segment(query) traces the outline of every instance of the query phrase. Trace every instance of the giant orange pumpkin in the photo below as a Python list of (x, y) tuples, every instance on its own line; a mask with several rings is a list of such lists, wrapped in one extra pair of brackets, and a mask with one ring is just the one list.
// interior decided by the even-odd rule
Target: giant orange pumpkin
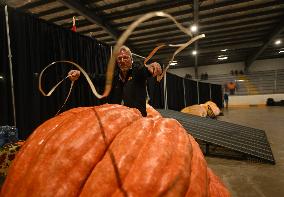
[(50, 197), (60, 196), (64, 197), (75, 196), (139, 196), (143, 197), (156, 196), (229, 196), (228, 191), (218, 179), (208, 168), (198, 145), (195, 141), (176, 120), (159, 117), (149, 118), (142, 117), (138, 110), (128, 108), (124, 106), (107, 104), (101, 106), (76, 108), (63, 113), (47, 121), (36, 129), (26, 142), (16, 157), (10, 169), (6, 180), (1, 191), (1, 196), (6, 197), (24, 196), (29, 197), (52, 196)]

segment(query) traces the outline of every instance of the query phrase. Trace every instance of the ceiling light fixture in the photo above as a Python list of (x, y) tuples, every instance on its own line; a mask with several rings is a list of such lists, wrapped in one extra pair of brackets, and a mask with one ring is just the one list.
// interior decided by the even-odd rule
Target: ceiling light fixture
[(284, 53), (284, 50), (280, 50), (279, 53)]
[(282, 43), (283, 42), (279, 39), (275, 41), (275, 45), (278, 45)]
[(175, 61), (174, 59), (171, 63), (170, 61), (170, 65), (176, 65), (177, 63), (176, 59)]
[(225, 52), (229, 49), (222, 49), (219, 51)]
[(169, 64), (171, 65), (176, 65), (178, 63), (173, 62), (171, 63)]
[(222, 56), (218, 56), (218, 60), (224, 60), (228, 59), (228, 56), (226, 56), (220, 55)]
[(197, 55), (197, 51), (195, 50), (193, 50), (192, 53), (192, 55)]
[(196, 26), (195, 24), (190, 27), (191, 32), (197, 32), (198, 29), (197, 24)]

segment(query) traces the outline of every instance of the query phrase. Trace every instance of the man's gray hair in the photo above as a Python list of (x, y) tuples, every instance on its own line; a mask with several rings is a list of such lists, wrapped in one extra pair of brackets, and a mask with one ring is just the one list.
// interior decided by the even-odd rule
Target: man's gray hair
[(120, 47), (119, 51), (124, 50), (128, 52), (131, 58), (132, 60), (133, 58), (132, 59), (132, 54), (131, 50), (126, 46), (124, 45)]

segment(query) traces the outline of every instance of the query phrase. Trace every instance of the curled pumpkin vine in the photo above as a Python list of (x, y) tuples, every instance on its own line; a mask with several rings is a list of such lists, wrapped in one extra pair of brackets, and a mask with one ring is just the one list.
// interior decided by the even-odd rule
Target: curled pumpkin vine
[[(107, 66), (106, 79), (105, 88), (103, 94), (99, 94), (96, 89), (94, 85), (87, 74), (82, 67), (75, 63), (71, 61), (59, 61), (53, 62), (44, 68), (41, 72), (39, 78), (39, 89), (41, 93), (45, 96), (50, 96), (53, 92), (63, 81), (69, 77), (68, 76), (55, 85), (48, 93), (45, 93), (42, 88), (42, 82), (41, 78), (45, 70), (53, 65), (57, 63), (65, 63), (70, 64), (74, 66), (80, 70), (86, 79), (94, 95), (99, 99), (103, 98), (108, 96), (110, 92), (112, 87), (113, 75), (115, 67), (116, 58), (119, 52), (119, 50), (123, 45), (127, 39), (135, 29), (138, 25), (145, 21), (157, 16), (160, 17), (164, 17), (169, 19), (173, 21), (179, 29), (190, 37), (189, 41), (185, 43), (179, 44), (163, 44), (158, 46), (153, 49), (144, 61), (144, 65), (147, 66), (147, 63), (158, 50), (166, 46), (173, 47), (179, 47), (174, 53), (171, 58), (168, 64), (160, 76), (157, 76), (157, 80), (159, 81), (162, 79), (169, 68), (171, 63), (174, 59), (176, 55), (198, 39), (205, 37), (204, 34), (199, 35), (192, 38), (192, 34), (189, 29), (184, 27), (172, 16), (164, 12), (158, 11), (160, 12), (151, 12), (142, 16), (131, 24), (124, 32), (117, 41), (116, 45), (114, 47), (112, 55), (109, 61)], [(63, 105), (57, 113), (61, 110), (67, 101), (71, 92), (74, 82), (73, 80), (67, 97)]]

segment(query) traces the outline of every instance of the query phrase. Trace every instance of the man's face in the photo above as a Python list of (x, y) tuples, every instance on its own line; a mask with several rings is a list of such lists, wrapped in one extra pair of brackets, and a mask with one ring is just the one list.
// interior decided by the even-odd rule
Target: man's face
[(122, 71), (126, 71), (130, 69), (132, 65), (132, 59), (129, 53), (129, 52), (124, 49), (121, 49), (117, 57), (117, 62), (119, 67)]

